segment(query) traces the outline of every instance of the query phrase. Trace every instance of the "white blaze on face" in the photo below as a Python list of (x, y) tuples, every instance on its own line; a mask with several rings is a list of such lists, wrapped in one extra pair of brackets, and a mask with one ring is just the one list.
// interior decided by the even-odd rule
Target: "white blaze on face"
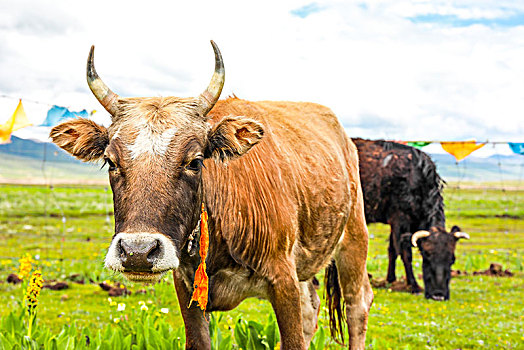
[(131, 158), (135, 159), (144, 153), (148, 153), (154, 156), (159, 156), (164, 155), (178, 128), (169, 128), (161, 133), (155, 130), (154, 131), (150, 125), (144, 123), (144, 124), (138, 126), (140, 131), (135, 139), (133, 144), (127, 146), (131, 153)]
[(120, 136), (120, 132), (121, 128), (120, 126), (111, 138), (111, 140), (118, 138)]

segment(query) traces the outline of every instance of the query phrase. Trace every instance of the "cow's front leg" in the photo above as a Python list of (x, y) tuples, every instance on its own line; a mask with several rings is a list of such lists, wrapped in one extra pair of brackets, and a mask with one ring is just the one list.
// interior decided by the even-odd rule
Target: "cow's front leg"
[(299, 284), (295, 269), (291, 268), (285, 268), (278, 272), (278, 274), (274, 279), (269, 288), (269, 298), (276, 315), (277, 321), (279, 327), (281, 342), (281, 349), (286, 350), (305, 350), (306, 348), (303, 333), (301, 309), (300, 292)]
[(203, 349), (207, 350), (211, 349), (211, 344), (208, 323), (204, 317), (209, 317), (209, 313), (205, 316), (203, 311), (194, 302), (189, 309), (188, 307), (191, 297), (191, 293), (184, 282), (182, 276), (178, 270), (173, 272), (174, 281), (181, 312), (185, 325), (186, 345), (186, 349)]
[(412, 261), (412, 253), (411, 242), (402, 242), (401, 247), (401, 257), (404, 264), (406, 276), (407, 283), (411, 286), (411, 292), (415, 294), (421, 292), (421, 289), (418, 284), (415, 277), (413, 272)]

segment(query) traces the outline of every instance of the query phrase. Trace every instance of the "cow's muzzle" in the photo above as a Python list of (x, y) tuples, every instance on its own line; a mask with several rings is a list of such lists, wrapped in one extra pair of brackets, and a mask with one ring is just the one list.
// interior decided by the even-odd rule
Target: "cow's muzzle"
[(133, 281), (142, 282), (156, 282), (169, 270), (178, 268), (179, 262), (175, 246), (171, 240), (165, 236), (159, 233), (133, 233), (121, 232), (114, 237), (105, 260), (105, 267), (112, 270), (122, 272), (124, 276)]
[(148, 237), (138, 241), (130, 239), (121, 239), (117, 248), (124, 271), (137, 272), (148, 272), (152, 271), (153, 265), (160, 255), (161, 247), (160, 249), (161, 243), (158, 239)]
[(443, 291), (439, 290), (437, 291), (435, 291), (429, 295), (429, 299), (430, 298), (436, 301), (442, 301), (447, 300), (446, 295), (447, 294)]

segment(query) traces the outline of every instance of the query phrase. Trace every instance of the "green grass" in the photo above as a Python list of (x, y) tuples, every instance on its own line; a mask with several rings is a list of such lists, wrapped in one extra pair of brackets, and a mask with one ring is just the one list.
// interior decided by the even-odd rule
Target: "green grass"
[[(453, 278), (451, 286), (451, 300), (447, 302), (428, 301), (421, 295), (413, 295), (382, 289), (375, 289), (375, 300), (370, 313), (367, 346), (374, 349), (466, 349), (491, 348), (518, 349), (524, 342), (522, 333), (524, 286), (524, 191), (516, 191), (472, 188), (458, 190), (451, 188), (445, 191), (448, 228), (456, 224), (471, 235), (470, 241), (461, 240), (457, 247), (457, 261), (453, 268), (469, 271), (488, 269), (490, 262), (498, 262), (516, 274), (512, 278), (502, 278), (469, 275)], [(5, 281), (8, 274), (18, 270), (18, 259), (27, 253), (37, 258), (45, 280), (65, 280), (73, 274), (79, 274), (87, 282), (108, 280), (125, 284), (133, 293), (127, 296), (112, 298), (110, 303), (107, 293), (96, 284), (82, 284), (70, 283), (70, 288), (62, 291), (42, 290), (38, 308), (38, 323), (56, 332), (73, 323), (77, 329), (103, 330), (109, 325), (116, 329), (135, 322), (140, 315), (140, 301), (150, 306), (150, 311), (168, 307), (168, 314), (158, 313), (161, 322), (166, 322), (176, 330), (183, 325), (170, 275), (163, 282), (152, 287), (130, 284), (117, 275), (103, 269), (103, 259), (113, 233), (111, 192), (103, 187), (57, 187), (52, 190), (45, 187), (0, 185), (0, 280)], [(265, 323), (273, 310), (267, 301), (248, 299), (233, 311), (223, 313), (219, 325), (222, 332), (231, 333), (238, 318)], [(389, 226), (374, 223), (368, 227), (371, 235), (368, 265), (368, 271), (376, 278), (385, 278), (387, 266), (387, 242)], [(3, 282), (0, 286), (0, 316), (4, 316), (18, 307), (24, 292), (20, 285), (14, 286)], [(414, 251), (414, 270), (421, 285), (421, 257)], [(323, 302), (319, 326), (328, 332), (326, 310)], [(326, 339), (324, 348), (338, 349), (342, 347)], [(402, 262), (397, 260), (397, 276), (403, 276)], [(124, 311), (116, 311), (119, 303), (127, 305)]]

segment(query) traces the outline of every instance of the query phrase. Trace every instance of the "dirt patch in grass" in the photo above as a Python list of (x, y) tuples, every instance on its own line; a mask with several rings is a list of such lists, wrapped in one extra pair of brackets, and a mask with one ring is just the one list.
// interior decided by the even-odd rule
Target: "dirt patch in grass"
[(504, 270), (502, 265), (498, 263), (491, 263), (488, 269), (485, 270), (475, 271), (471, 274), (466, 271), (456, 270), (452, 270), (451, 277), (474, 275), (480, 275), (496, 277), (512, 277), (515, 275), (508, 269)]
[(373, 288), (387, 289), (392, 291), (399, 292), (404, 292), (411, 293), (412, 290), (410, 285), (408, 285), (404, 277), (391, 283), (387, 282), (385, 278), (372, 278), (372, 275), (370, 278), (370, 282)]
[(127, 289), (125, 285), (118, 283), (111, 285), (111, 284), (104, 281), (104, 282), (97, 284), (103, 289), (101, 290), (107, 291), (109, 296), (115, 296), (130, 295), (131, 291)]

